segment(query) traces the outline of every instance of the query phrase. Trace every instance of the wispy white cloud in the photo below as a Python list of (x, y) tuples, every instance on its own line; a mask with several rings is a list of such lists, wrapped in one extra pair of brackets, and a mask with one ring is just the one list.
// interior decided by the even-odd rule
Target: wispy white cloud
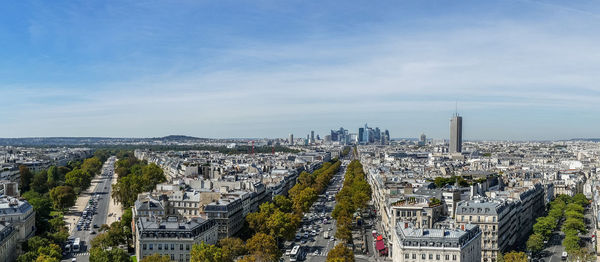
[[(538, 119), (590, 128), (589, 117), (573, 122), (569, 114), (555, 114), (561, 112), (580, 113), (599, 112), (600, 92), (598, 72), (600, 68), (600, 35), (595, 31), (599, 22), (593, 15), (585, 16), (560, 12), (526, 23), (509, 19), (474, 23), (469, 19), (450, 22), (461, 25), (445, 28), (443, 19), (438, 19), (426, 30), (395, 28), (387, 23), (374, 30), (332, 38), (320, 33), (296, 43), (247, 39), (239, 40), (245, 43), (219, 49), (206, 61), (192, 52), (178, 64), (171, 60), (162, 67), (150, 66), (140, 69), (138, 74), (115, 81), (100, 81), (79, 89), (74, 82), (64, 86), (35, 83), (27, 86), (0, 86), (4, 123), (7, 128), (0, 132), (0, 136), (92, 135), (105, 136), (151, 136), (182, 133), (200, 136), (283, 136), (290, 132), (302, 133), (312, 129), (324, 131), (342, 124), (351, 129), (366, 121), (377, 122), (397, 136), (414, 136), (424, 130), (434, 137), (447, 137), (447, 118), (452, 112), (456, 100), (466, 120), (469, 138), (560, 138), (570, 133), (563, 131), (549, 131)], [(92, 63), (90, 70), (103, 71), (117, 70), (128, 63)], [(593, 130), (564, 127), (574, 136), (594, 136)], [(522, 126), (520, 133), (515, 133), (511, 121)], [(133, 57), (148, 55), (140, 52)]]

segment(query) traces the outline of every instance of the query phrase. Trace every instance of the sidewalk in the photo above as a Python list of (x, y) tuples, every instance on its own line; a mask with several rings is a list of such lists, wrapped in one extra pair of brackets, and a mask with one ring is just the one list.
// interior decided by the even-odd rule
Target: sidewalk
[[(115, 200), (111, 195), (110, 197), (108, 211), (108, 216), (106, 220), (106, 224), (109, 225), (116, 221), (118, 221), (118, 218), (122, 216), (123, 212), (121, 203)], [(111, 191), (112, 193), (112, 188), (117, 182), (117, 177), (118, 177), (115, 173), (111, 182)]]
[(94, 192), (96, 187), (100, 180), (98, 177), (101, 175), (97, 174), (92, 180), (90, 187), (85, 191), (81, 192), (76, 201), (75, 205), (69, 208), (64, 214), (64, 219), (66, 223), (67, 228), (69, 229), (69, 233), (72, 234), (76, 227), (77, 222), (88, 203), (92, 193)]

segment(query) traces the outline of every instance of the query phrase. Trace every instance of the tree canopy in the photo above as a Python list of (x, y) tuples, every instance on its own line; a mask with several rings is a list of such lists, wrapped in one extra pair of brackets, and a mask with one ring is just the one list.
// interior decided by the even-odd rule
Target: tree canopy
[(61, 210), (74, 205), (77, 197), (72, 187), (70, 186), (57, 186), (50, 191), (50, 197), (52, 201), (54, 209)]
[(354, 255), (352, 250), (351, 250), (342, 243), (338, 243), (333, 249), (331, 249), (327, 255), (327, 257), (326, 261), (329, 262), (354, 262), (355, 260)]
[(502, 256), (504, 262), (527, 262), (527, 256), (524, 252), (520, 252), (512, 251), (508, 253), (507, 253)]

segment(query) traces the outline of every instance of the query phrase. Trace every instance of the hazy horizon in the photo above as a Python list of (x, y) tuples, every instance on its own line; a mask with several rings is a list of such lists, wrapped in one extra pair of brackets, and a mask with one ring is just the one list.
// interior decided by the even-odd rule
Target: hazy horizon
[(341, 126), (355, 133), (364, 123), (390, 131), (391, 137), (418, 137), (421, 133), (440, 139), (449, 138), (449, 120), (458, 101), (458, 111), (463, 117), (463, 136), (465, 140), (557, 140), (600, 137), (600, 73), (600, 1), (514, 1), (409, 1), (378, 1), (367, 5), (358, 1), (281, 2), (277, 1), (240, 2), (232, 1), (204, 2), (188, 1), (112, 3), (98, 1), (8, 2), (0, 12), (0, 40), (5, 44), (0, 51), (0, 137), (160, 137), (172, 134), (186, 134), (197, 137), (286, 137), (290, 132), (300, 139), (313, 130), (322, 136)]

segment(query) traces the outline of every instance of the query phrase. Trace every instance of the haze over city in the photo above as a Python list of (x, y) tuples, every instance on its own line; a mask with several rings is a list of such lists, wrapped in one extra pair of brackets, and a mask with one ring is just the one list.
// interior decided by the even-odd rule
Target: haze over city
[(0, 105), (1, 137), (93, 136), (112, 137), (152, 137), (180, 134), (202, 137), (286, 137), (290, 132), (304, 137), (311, 129), (322, 135), (341, 126), (354, 130), (365, 124), (389, 128), (392, 137), (417, 137), (423, 132), (433, 138), (448, 139), (448, 123), (458, 101), (458, 111), (464, 118), (464, 139), (535, 140), (598, 137), (600, 108), (599, 68), (600, 64), (599, 4), (593, 1), (471, 1), (449, 2), (419, 1), (379, 1), (369, 5), (356, 1), (253, 1), (249, 2), (229, 1), (208, 2), (192, 1), (162, 2), (16, 1), (5, 3), (0, 11)]

